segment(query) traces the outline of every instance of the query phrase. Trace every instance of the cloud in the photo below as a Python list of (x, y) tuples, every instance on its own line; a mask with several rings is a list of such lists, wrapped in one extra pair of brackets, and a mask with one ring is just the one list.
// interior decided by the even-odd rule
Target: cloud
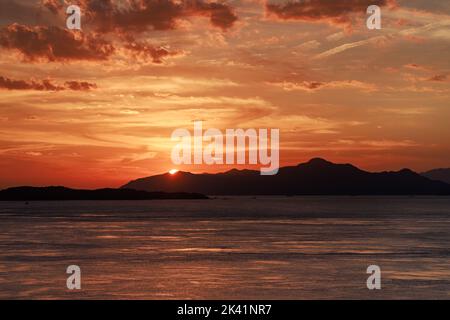
[(54, 91), (63, 90), (64, 88), (60, 86), (54, 84), (49, 80), (43, 80), (39, 82), (34, 81), (14, 80), (0, 76), (0, 88), (4, 89), (13, 90), (27, 90), (50, 91)]
[(169, 48), (161, 46), (158, 47), (144, 42), (131, 41), (123, 46), (130, 54), (134, 59), (140, 58), (144, 60), (150, 60), (156, 64), (160, 64), (164, 62), (164, 59), (168, 57), (181, 55), (184, 53), (180, 51), (171, 51)]
[(404, 148), (415, 147), (421, 145), (416, 142), (411, 140), (361, 140), (357, 141), (352, 139), (341, 139), (330, 144), (335, 145), (348, 146), (353, 146), (352, 149), (364, 148), (377, 149), (385, 149)]
[(54, 26), (50, 27), (38, 26), (31, 27), (18, 24), (13, 24), (6, 27), (0, 28), (0, 47), (8, 49), (16, 50), (22, 54), (25, 60), (32, 61), (40, 60), (55, 61), (86, 60), (105, 60), (113, 53), (115, 49), (113, 45), (95, 35), (86, 35), (81, 32), (71, 31)]
[(406, 64), (402, 67), (412, 70), (423, 71), (425, 71), (428, 69), (425, 66), (414, 63), (408, 63), (410, 64)]
[[(343, 44), (316, 55), (313, 59), (320, 59), (327, 58), (336, 54), (355, 48), (367, 45), (376, 45), (387, 41), (391, 41), (397, 38), (402, 37), (407, 38), (414, 35), (423, 33), (431, 31), (434, 29), (438, 29), (442, 27), (446, 28), (450, 25), (450, 21), (449, 19), (441, 21), (427, 24), (427, 25), (405, 29), (400, 31), (378, 36), (354, 42), (348, 43)], [(410, 66), (410, 68), (414, 66)]]
[[(0, 28), (0, 48), (14, 50), (20, 53), (26, 62), (69, 61), (96, 61), (109, 60), (116, 51), (126, 52), (133, 59), (138, 58), (148, 60), (159, 65), (166, 58), (183, 54), (183, 50), (169, 50), (168, 47), (151, 45), (144, 42), (131, 42), (127, 40), (151, 30), (169, 30), (176, 29), (179, 25), (180, 20), (185, 20), (194, 17), (204, 17), (209, 18), (210, 24), (223, 30), (231, 28), (237, 20), (233, 7), (222, 1), (191, 0), (187, 1), (171, 0), (128, 0), (124, 1), (108, 0), (80, 0), (76, 2), (81, 8), (83, 16), (83, 32), (67, 30), (62, 26), (32, 26), (16, 23)], [(62, 0), (40, 0), (41, 5), (48, 9), (47, 13), (51, 12), (59, 19), (64, 19), (66, 15), (65, 10), (67, 3)]]
[(36, 4), (37, 1), (23, 0), (0, 0), (0, 25), (7, 25), (16, 22), (25, 23), (34, 22), (38, 20), (41, 20), (49, 23), (53, 23), (56, 18), (44, 10), (39, 10), (39, 8)]
[(44, 80), (38, 81), (32, 80), (28, 81), (22, 80), (16, 80), (0, 76), (0, 89), (15, 90), (25, 90), (48, 91), (60, 91), (64, 90), (83, 91), (87, 91), (96, 88), (96, 84), (89, 83), (87, 82), (69, 81), (62, 85), (55, 84), (48, 80)]
[(429, 81), (440, 82), (445, 82), (448, 78), (446, 74), (437, 74), (439, 75), (435, 75), (430, 78)]
[(270, 85), (275, 86), (281, 88), (286, 91), (302, 91), (313, 92), (318, 90), (327, 88), (334, 89), (345, 89), (349, 88), (358, 89), (363, 91), (370, 92), (377, 91), (377, 87), (375, 85), (355, 80), (346, 80), (344, 81), (334, 81), (324, 82), (314, 81), (292, 82), (285, 81), (283, 82), (279, 82), (267, 83)]
[(327, 84), (323, 82), (311, 81), (304, 81), (299, 83), (295, 82), (284, 82), (279, 85), (284, 89), (284, 90), (289, 91), (299, 90), (312, 91), (319, 89), (325, 86)]
[(65, 83), (65, 87), (68, 89), (75, 91), (88, 91), (92, 89), (96, 89), (97, 87), (97, 85), (93, 83), (85, 82), (72, 81), (68, 81), (66, 82)]
[(304, 43), (294, 48), (303, 51), (308, 51), (316, 49), (319, 47), (320, 47), (321, 43), (319, 41), (315, 40), (311, 40)]
[(30, 151), (28, 152), (27, 152), (24, 154), (31, 156), (36, 157), (44, 155), (40, 152)]
[[(404, 74), (404, 78), (408, 81), (414, 83), (421, 81), (443, 82), (447, 82), (448, 78), (448, 75), (444, 70), (439, 73), (432, 68), (427, 66), (421, 65), (414, 63), (410, 63), (403, 66), (405, 68), (416, 73), (410, 73)], [(422, 76), (416, 76), (418, 71)], [(424, 73), (429, 75), (423, 75)]]
[(108, 59), (120, 49), (133, 59), (143, 60), (158, 64), (163, 63), (165, 58), (182, 55), (185, 53), (181, 50), (171, 50), (167, 47), (161, 46), (156, 46), (143, 42), (136, 41), (132, 36), (125, 36), (113, 43), (104, 39), (105, 35), (94, 33), (88, 35), (82, 32), (68, 30), (57, 27), (36, 26), (32, 27), (18, 24), (13, 24), (6, 27), (0, 28), (0, 48), (14, 50), (20, 53), (26, 62), (84, 61), (102, 61)]
[(63, 9), (63, 5), (61, 1), (59, 0), (42, 0), (42, 3), (44, 7), (45, 7), (53, 13), (57, 15), (58, 11)]
[(211, 22), (214, 26), (219, 27), (225, 30), (233, 26), (233, 24), (237, 21), (237, 17), (231, 8), (227, 5), (220, 3), (213, 2), (211, 3), (207, 3), (203, 1), (194, 1), (195, 5), (190, 10), (196, 11), (198, 14), (210, 17)]
[(314, 59), (323, 59), (334, 55), (348, 50), (354, 48), (370, 44), (376, 44), (390, 39), (392, 38), (391, 34), (386, 36), (377, 36), (367, 39), (349, 43), (344, 44), (328, 50), (317, 55), (312, 58)]
[[(92, 22), (96, 24), (99, 31), (106, 32), (116, 31), (127, 32), (142, 32), (150, 30), (167, 30), (176, 29), (178, 21), (189, 17), (200, 16), (209, 18), (211, 24), (224, 30), (231, 28), (238, 19), (232, 7), (222, 2), (213, 2), (201, 0), (189, 0), (185, 1), (167, 0), (132, 0), (124, 1), (102, 0), (79, 0), (78, 4), (81, 8), (84, 15)], [(58, 1), (51, 0), (44, 0), (50, 10), (54, 12), (62, 10), (55, 5)]]
[(365, 14), (368, 6), (373, 5), (394, 7), (396, 4), (395, 0), (348, 0), (344, 1), (328, 0), (298, 0), (280, 1), (268, 0), (265, 5), (267, 14), (281, 20), (296, 20), (308, 22), (323, 22), (335, 25), (338, 25), (350, 28), (352, 24), (352, 15), (358, 13)]

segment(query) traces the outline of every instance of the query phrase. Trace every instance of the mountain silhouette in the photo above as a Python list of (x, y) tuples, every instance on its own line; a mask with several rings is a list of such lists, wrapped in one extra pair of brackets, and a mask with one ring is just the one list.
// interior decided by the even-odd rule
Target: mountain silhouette
[(316, 158), (296, 166), (281, 167), (277, 175), (269, 176), (262, 176), (259, 171), (234, 169), (223, 173), (211, 174), (194, 174), (187, 172), (179, 172), (173, 175), (169, 174), (156, 175), (131, 181), (122, 187), (132, 189), (150, 191), (179, 192), (192, 192), (213, 195), (450, 195), (450, 185), (439, 181), (434, 181), (420, 175), (408, 169), (404, 169), (397, 172), (384, 172), (374, 173), (363, 171), (350, 164), (336, 164), (320, 158)]
[(442, 168), (438, 169), (434, 169), (426, 172), (421, 173), (421, 175), (433, 180), (441, 181), (446, 183), (450, 184), (450, 168)]
[(127, 189), (109, 189), (87, 190), (80, 190), (61, 187), (16, 187), (3, 190), (0, 191), (0, 201), (44, 201), (67, 200), (144, 200), (167, 199), (208, 199), (204, 195), (192, 193), (173, 193), (140, 191)]

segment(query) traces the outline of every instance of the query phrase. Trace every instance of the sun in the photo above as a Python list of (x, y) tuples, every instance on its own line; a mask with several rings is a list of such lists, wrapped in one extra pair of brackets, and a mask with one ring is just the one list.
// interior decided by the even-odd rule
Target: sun
[(178, 172), (180, 171), (176, 169), (171, 169), (170, 171), (169, 169), (169, 174), (173, 175), (177, 173)]

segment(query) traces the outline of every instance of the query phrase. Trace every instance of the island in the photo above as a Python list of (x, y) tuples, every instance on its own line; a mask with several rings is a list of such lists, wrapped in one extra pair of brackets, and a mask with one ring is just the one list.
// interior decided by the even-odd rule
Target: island
[(185, 199), (208, 199), (208, 197), (199, 193), (173, 192), (153, 192), (141, 191), (130, 189), (116, 189), (110, 188), (91, 190), (74, 189), (59, 186), (55, 187), (16, 187), (5, 189), (0, 191), (0, 201), (49, 201), (90, 200), (157, 200), (162, 199), (166, 200)]

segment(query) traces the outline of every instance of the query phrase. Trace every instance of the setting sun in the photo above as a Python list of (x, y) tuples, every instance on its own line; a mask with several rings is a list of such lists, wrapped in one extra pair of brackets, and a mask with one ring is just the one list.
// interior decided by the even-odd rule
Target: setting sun
[(173, 175), (177, 173), (178, 172), (180, 171), (176, 169), (171, 169), (169, 172), (169, 174)]

